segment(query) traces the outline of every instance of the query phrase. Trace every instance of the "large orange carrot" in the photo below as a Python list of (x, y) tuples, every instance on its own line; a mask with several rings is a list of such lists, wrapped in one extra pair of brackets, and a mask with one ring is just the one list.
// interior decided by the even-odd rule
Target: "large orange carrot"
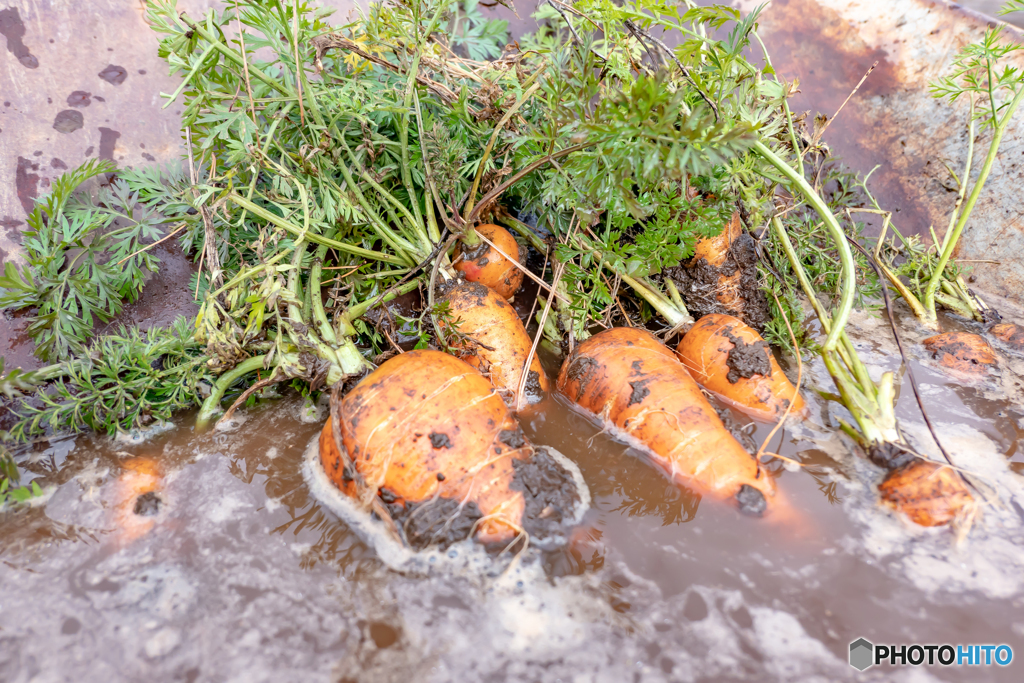
[[(368, 505), (377, 494), (388, 504), (406, 505), (440, 498), (459, 503), (452, 517), (462, 513), (482, 515), (477, 526), (478, 538), (485, 542), (510, 539), (520, 527), (524, 506), (523, 493), (513, 489), (513, 459), (530, 457), (532, 449), (502, 400), (484, 376), (465, 362), (436, 350), (418, 350), (395, 356), (365, 378), (342, 399), (337, 411), (344, 455), (336, 448), (330, 419), (320, 435), (320, 458), (326, 474), (342, 491)], [(353, 466), (344, 466), (348, 458)]]
[(468, 281), (477, 282), (493, 289), (501, 296), (508, 299), (519, 289), (524, 276), (517, 264), (520, 257), (519, 246), (511, 234), (501, 226), (490, 224), (476, 226), (476, 232), (485, 237), (509, 257), (507, 258), (482, 240), (475, 247), (468, 247), (460, 242), (455, 252), (455, 270), (461, 273)]
[(600, 332), (578, 345), (563, 365), (557, 383), (558, 390), (582, 408), (600, 418), (615, 433), (631, 438), (672, 476), (722, 498), (735, 497), (743, 511), (760, 515), (767, 507), (766, 497), (774, 496), (774, 486), (767, 474), (759, 469), (754, 459), (726, 429), (696, 383), (671, 350), (646, 331), (633, 328), (614, 328)]
[(687, 332), (677, 348), (682, 363), (697, 382), (730, 405), (760, 420), (770, 421), (780, 418), (792, 402), (791, 414), (801, 415), (806, 409), (804, 401), (782, 371), (767, 344), (755, 330), (736, 318), (722, 314), (711, 314), (703, 317)]
[(953, 521), (960, 513), (975, 502), (962, 478), (950, 467), (929, 461), (915, 460), (904, 466), (892, 471), (879, 486), (882, 500), (917, 524), (923, 526), (941, 526)]
[[(444, 295), (443, 301), (448, 301), (451, 318), (459, 337), (452, 344), (460, 357), (489, 377), (494, 387), (499, 390), (510, 405), (519, 386), (532, 345), (531, 340), (513, 307), (495, 291), (478, 283), (471, 282), (458, 285)], [(549, 381), (535, 353), (528, 370), (525, 393), (528, 403), (538, 402), (550, 389)]]
[(996, 359), (993, 351), (987, 342), (979, 335), (965, 332), (950, 332), (929, 337), (923, 341), (925, 348), (932, 353), (932, 358), (938, 361), (940, 365), (967, 374), (984, 374), (990, 366), (995, 364)]

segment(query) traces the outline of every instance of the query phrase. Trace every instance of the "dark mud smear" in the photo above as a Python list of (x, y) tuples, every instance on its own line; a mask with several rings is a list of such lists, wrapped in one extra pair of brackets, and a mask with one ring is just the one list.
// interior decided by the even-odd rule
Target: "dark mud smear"
[(38, 195), (38, 184), (40, 177), (31, 171), (37, 171), (39, 167), (38, 164), (19, 156), (17, 160), (16, 175), (16, 189), (18, 198), (26, 214), (30, 214), (34, 207), (34, 200)]
[(81, 129), (84, 125), (84, 117), (82, 113), (71, 109), (60, 111), (56, 116), (52, 128), (63, 134), (71, 133)]
[(83, 91), (74, 91), (67, 96), (66, 101), (67, 105), (71, 107), (80, 108), (88, 107), (91, 103), (91, 93)]
[(66, 170), (68, 167), (64, 161), (56, 157), (51, 160), (50, 164), (52, 168), (60, 170)]
[[(114, 161), (114, 153), (117, 140), (121, 137), (121, 132), (104, 127), (100, 127), (99, 130), (101, 136), (99, 148), (99, 158)], [(89, 153), (87, 150), (87, 157)]]
[(115, 86), (123, 83), (127, 77), (127, 70), (123, 67), (111, 64), (109, 65), (98, 74), (100, 78)]
[(0, 34), (6, 37), (7, 49), (25, 68), (36, 69), (40, 63), (23, 41), (26, 31), (24, 24), (20, 17), (18, 8), (10, 7), (0, 11)]

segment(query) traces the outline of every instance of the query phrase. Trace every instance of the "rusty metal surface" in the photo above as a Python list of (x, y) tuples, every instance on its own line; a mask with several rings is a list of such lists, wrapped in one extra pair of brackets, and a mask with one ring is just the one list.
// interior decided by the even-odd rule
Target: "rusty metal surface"
[[(958, 47), (981, 36), (991, 20), (958, 6), (924, 0), (869, 1), (831, 0), (775, 0), (763, 15), (761, 27), (780, 74), (801, 80), (794, 109), (833, 114), (873, 61), (881, 63), (826, 135), (826, 139), (848, 164), (863, 172), (881, 163), (871, 183), (884, 205), (898, 210), (896, 222), (905, 232), (926, 233), (930, 224), (942, 235), (955, 197), (943, 160), (959, 173), (966, 153), (965, 111), (931, 99), (927, 82), (943, 74)], [(136, 0), (92, 0), (86, 4), (50, 0), (18, 0), (0, 11), (0, 30), (7, 48), (0, 51), (0, 261), (16, 257), (31, 202), (64, 170), (95, 156), (110, 158), (122, 167), (148, 163), (175, 163), (180, 156), (179, 106), (164, 109), (160, 93), (173, 91), (177, 83), (156, 53), (157, 37), (145, 23), (142, 5)], [(1018, 122), (1005, 138), (1003, 150), (965, 236), (959, 257), (1000, 261), (974, 264), (979, 288), (1015, 299), (1024, 287), (1024, 222), (1016, 201), (1021, 183), (1024, 125)], [(183, 277), (174, 286), (147, 288), (143, 301), (128, 312), (127, 323), (192, 311)], [(18, 319), (0, 317), (0, 355), (22, 357)], [(515, 34), (529, 29), (534, 0), (518, 3), (521, 20), (512, 22)], [(189, 265), (181, 254), (169, 249), (164, 256), (167, 270), (178, 273)], [(180, 5), (192, 14), (204, 10), (212, 0), (188, 0)], [(351, 0), (327, 2), (345, 13), (353, 7)], [(754, 2), (743, 0), (740, 7), (749, 11)]]
[[(0, 7), (0, 263), (19, 256), (21, 234), (35, 197), (46, 192), (53, 178), (93, 157), (112, 159), (121, 168), (153, 163), (174, 164), (181, 158), (180, 104), (164, 108), (161, 93), (173, 92), (180, 80), (169, 75), (166, 62), (157, 55), (158, 37), (145, 22), (144, 3), (134, 0), (91, 0), (82, 3), (57, 0), (16, 0), (10, 7)], [(196, 308), (188, 285), (192, 263), (175, 247), (157, 249), (162, 270), (148, 283), (141, 300), (127, 308), (111, 326), (121, 322), (143, 326), (168, 324), (177, 315), (194, 315)], [(24, 332), (24, 318), (0, 312), (0, 354), (11, 366), (38, 367)], [(213, 0), (182, 0), (178, 6), (195, 17), (215, 4)], [(346, 13), (354, 6), (350, 0), (323, 3)]]
[[(793, 108), (833, 114), (875, 60), (881, 63), (826, 133), (825, 140), (851, 166), (863, 173), (880, 164), (870, 185), (884, 207), (897, 210), (895, 221), (903, 232), (927, 234), (930, 225), (942, 238), (955, 200), (955, 187), (943, 161), (961, 175), (967, 152), (966, 109), (931, 98), (927, 83), (949, 72), (949, 64), (960, 47), (981, 37), (994, 20), (956, 5), (920, 0), (858, 2), (847, 0), (776, 0), (763, 15), (762, 31), (780, 74), (800, 80), (800, 91)], [(958, 258), (972, 262), (977, 288), (1019, 301), (1024, 285), (1024, 215), (1018, 203), (1024, 168), (1024, 121), (1019, 115), (1004, 139), (998, 158), (961, 242)], [(1010, 28), (1007, 35), (1020, 41), (1020, 31)], [(740, 7), (747, 10), (754, 4), (743, 2)]]

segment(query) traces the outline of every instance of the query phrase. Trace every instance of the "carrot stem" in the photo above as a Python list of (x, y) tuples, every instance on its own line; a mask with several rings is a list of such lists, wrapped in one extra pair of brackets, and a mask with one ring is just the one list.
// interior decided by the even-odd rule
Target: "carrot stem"
[(827, 351), (834, 351), (838, 344), (840, 336), (848, 320), (853, 307), (856, 285), (854, 259), (850, 248), (846, 241), (845, 234), (832, 212), (807, 180), (773, 152), (761, 140), (754, 143), (753, 149), (779, 170), (804, 197), (820, 216), (830, 234), (840, 256), (841, 266), (841, 277), (840, 300), (832, 319), (832, 325), (823, 347)]

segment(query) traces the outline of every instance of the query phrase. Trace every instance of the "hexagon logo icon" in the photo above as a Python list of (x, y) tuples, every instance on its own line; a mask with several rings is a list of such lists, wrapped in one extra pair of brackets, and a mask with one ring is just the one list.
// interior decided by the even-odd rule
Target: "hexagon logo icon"
[(860, 638), (850, 643), (849, 664), (861, 672), (873, 665), (873, 651), (874, 647), (872, 643), (863, 638)]

